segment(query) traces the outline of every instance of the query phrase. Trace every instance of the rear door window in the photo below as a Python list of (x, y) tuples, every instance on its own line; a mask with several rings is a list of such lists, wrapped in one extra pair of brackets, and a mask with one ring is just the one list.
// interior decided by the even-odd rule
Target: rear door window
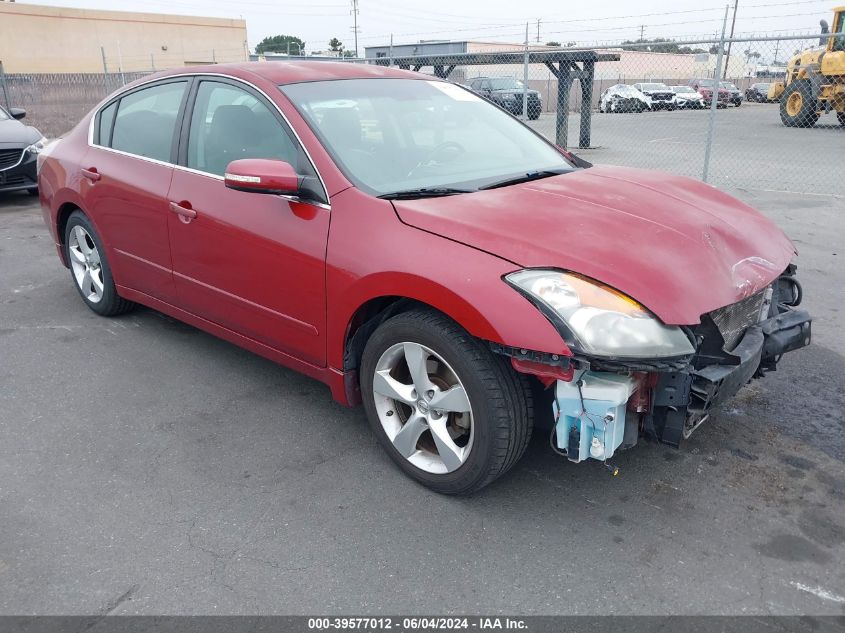
[(121, 98), (114, 123), (110, 146), (115, 149), (133, 154), (166, 162), (171, 162), (171, 155), (174, 144), (174, 134), (188, 81), (178, 81), (154, 86), (133, 92)]

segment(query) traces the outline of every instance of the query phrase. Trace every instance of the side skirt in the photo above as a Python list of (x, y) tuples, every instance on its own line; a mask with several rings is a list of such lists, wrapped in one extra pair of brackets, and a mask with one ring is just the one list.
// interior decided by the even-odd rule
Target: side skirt
[(340, 403), (349, 406), (353, 404), (348, 397), (345, 382), (345, 376), (342, 371), (332, 367), (321, 367), (311, 364), (224, 327), (146, 294), (124, 286), (117, 285), (118, 294), (123, 298), (149, 307), (231, 343), (288, 368), (292, 369), (329, 386), (333, 398)]

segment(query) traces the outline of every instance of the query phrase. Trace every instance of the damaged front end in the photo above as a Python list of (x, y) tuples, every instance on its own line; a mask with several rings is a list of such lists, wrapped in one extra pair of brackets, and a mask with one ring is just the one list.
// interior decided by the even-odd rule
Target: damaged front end
[(697, 350), (688, 367), (681, 371), (659, 373), (653, 390), (654, 400), (651, 410), (643, 419), (643, 432), (675, 447), (704, 421), (712, 408), (733, 397), (741, 387), (755, 377), (761, 377), (768, 371), (774, 371), (783, 354), (809, 345), (811, 340), (811, 317), (806, 311), (797, 308), (802, 298), (801, 288), (795, 276), (795, 266), (791, 265), (772, 285), (738, 302), (702, 316), (702, 321), (693, 332), (698, 343)]
[(675, 447), (705, 421), (712, 409), (734, 396), (745, 383), (774, 369), (784, 353), (809, 345), (811, 338), (811, 316), (799, 307), (802, 297), (801, 287), (795, 277), (795, 266), (791, 265), (768, 286), (738, 302), (702, 315), (700, 325), (683, 329), (692, 344), (692, 353), (681, 356), (646, 359), (595, 357), (578, 353), (571, 357), (527, 358), (525, 350), (496, 349), (510, 356), (516, 370), (536, 375), (548, 388), (554, 387), (552, 444), (571, 461), (579, 462), (590, 458), (606, 462), (617, 451), (634, 446), (640, 436), (648, 436)]

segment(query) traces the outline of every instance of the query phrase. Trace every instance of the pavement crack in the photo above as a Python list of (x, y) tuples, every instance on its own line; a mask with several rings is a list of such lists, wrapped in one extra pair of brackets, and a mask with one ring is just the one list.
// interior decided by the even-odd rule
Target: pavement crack
[(98, 616), (106, 616), (114, 611), (123, 603), (132, 599), (132, 596), (136, 593), (139, 588), (139, 584), (133, 584), (122, 594), (107, 602), (98, 612)]

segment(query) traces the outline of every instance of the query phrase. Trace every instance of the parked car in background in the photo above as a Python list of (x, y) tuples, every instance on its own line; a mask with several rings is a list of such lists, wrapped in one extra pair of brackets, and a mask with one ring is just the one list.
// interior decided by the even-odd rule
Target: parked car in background
[(689, 86), (670, 86), (674, 94), (674, 103), (676, 108), (681, 109), (701, 109), (705, 107), (703, 98), (701, 94)]
[(732, 105), (738, 107), (742, 104), (743, 98), (742, 93), (732, 82), (720, 82), (720, 88), (727, 90), (729, 94), (729, 100)]
[(769, 83), (754, 83), (745, 92), (746, 101), (764, 103), (769, 101), (768, 95), (771, 84)]
[[(81, 299), (94, 313), (108, 318), (143, 304), (326, 383), (341, 404), (363, 404), (374, 435), (403, 472), (437, 492), (456, 494), (477, 491), (513, 467), (527, 448), (535, 419), (551, 425), (550, 444), (573, 463), (609, 461), (617, 451), (633, 448), (642, 434), (675, 447), (753, 377), (775, 369), (785, 353), (810, 344), (810, 315), (796, 308), (802, 296), (797, 280), (793, 244), (771, 220), (738, 200), (700, 181), (666, 173), (611, 166), (580, 168), (574, 156), (476, 94), (442, 80), (379, 65), (295, 61), (201, 66), (164, 71), (127, 85), (98, 104), (72, 131), (39, 155), (42, 214), (59, 257)], [(633, 246), (649, 243), (648, 256)]]
[(642, 93), (634, 87), (624, 84), (616, 84), (604, 90), (600, 96), (599, 101), (599, 111), (605, 113), (632, 112), (640, 113), (646, 110), (650, 109), (650, 103), (648, 98)]
[(35, 127), (25, 125), (19, 121), (26, 116), (26, 110), (19, 108), (11, 108), (7, 111), (4, 107), (0, 107), (0, 191), (6, 192), (19, 191), (26, 191), (32, 195), (38, 194), (36, 164), (37, 156), (44, 147), (46, 140)]
[(542, 97), (538, 91), (526, 88), (522, 81), (512, 78), (499, 78), (477, 77), (470, 80), (470, 87), (476, 92), (502, 108), (516, 115), (521, 115), (523, 111), (523, 95), (527, 92), (528, 119), (536, 120), (542, 111)]
[[(712, 79), (703, 78), (705, 79), (693, 79), (687, 84), (702, 95), (705, 107), (710, 107), (712, 101), (714, 89), (716, 85), (716, 81)], [(715, 89), (717, 92), (717, 107), (724, 108), (728, 106), (730, 102), (730, 93), (724, 88), (719, 87)]]
[(632, 86), (645, 95), (649, 102), (651, 110), (670, 109), (675, 109), (674, 93), (670, 87), (663, 83), (637, 83)]

